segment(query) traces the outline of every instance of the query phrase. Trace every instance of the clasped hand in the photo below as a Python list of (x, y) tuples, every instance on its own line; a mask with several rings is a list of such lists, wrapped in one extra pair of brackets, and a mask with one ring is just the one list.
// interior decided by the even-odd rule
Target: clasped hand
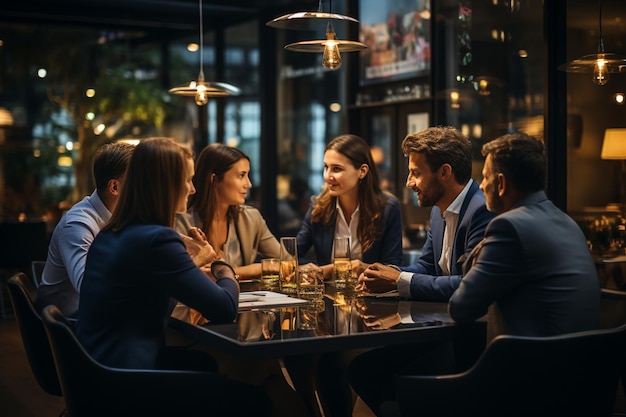
[(366, 327), (375, 330), (382, 330), (391, 328), (401, 323), (401, 318), (397, 311), (397, 303), (387, 303), (383, 301), (375, 300), (359, 299), (357, 302), (357, 309), (358, 313)]
[(381, 293), (397, 289), (397, 283), (401, 274), (396, 268), (379, 263), (374, 263), (364, 270), (358, 279), (358, 283), (359, 287), (365, 287), (370, 293)]
[(208, 265), (210, 271), (210, 263), (218, 259), (218, 255), (214, 249), (209, 243), (203, 231), (197, 227), (193, 227), (188, 230), (189, 235), (181, 235), (187, 251), (191, 257), (194, 263), (204, 271)]

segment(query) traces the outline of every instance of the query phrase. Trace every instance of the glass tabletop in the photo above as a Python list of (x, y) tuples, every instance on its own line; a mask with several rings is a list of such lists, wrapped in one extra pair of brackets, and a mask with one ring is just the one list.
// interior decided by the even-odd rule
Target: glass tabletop
[[(329, 283), (325, 287), (325, 293), (321, 302), (295, 306), (288, 306), (240, 311), (234, 323), (226, 324), (207, 324), (200, 326), (174, 320), (173, 326), (188, 336), (196, 339), (200, 342), (227, 349), (232, 352), (248, 355), (275, 356), (369, 347), (420, 341), (439, 340), (443, 337), (448, 337), (455, 326), (447, 311), (447, 303), (418, 302), (402, 300), (397, 297), (383, 297), (346, 295)], [(246, 284), (241, 291), (256, 291), (259, 287)]]

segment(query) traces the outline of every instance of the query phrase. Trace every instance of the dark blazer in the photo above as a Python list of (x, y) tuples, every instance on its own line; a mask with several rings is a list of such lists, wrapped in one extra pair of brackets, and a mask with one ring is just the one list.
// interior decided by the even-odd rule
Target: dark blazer
[(421, 256), (415, 265), (401, 267), (402, 271), (413, 272), (410, 286), (412, 299), (428, 301), (436, 301), (447, 302), (449, 298), (458, 287), (462, 277), (462, 267), (465, 259), (476, 245), (483, 239), (487, 224), (495, 216), (486, 209), (484, 196), (477, 183), (472, 179), (472, 183), (462, 204), (453, 245), (451, 269), (451, 275), (444, 275), (438, 263), (442, 253), (444, 229), (444, 223), (440, 209), (436, 205), (432, 208), (430, 219), (430, 226)]
[(533, 194), (523, 200), (513, 209), (497, 216), (488, 224), (484, 240), (469, 258), (467, 271), (458, 289), (450, 299), (449, 311), (453, 319), (459, 322), (471, 321), (483, 316), (494, 302), (494, 315), (490, 314), (490, 328), (494, 323), (498, 328), (489, 330), (491, 336), (504, 333), (526, 336), (546, 336), (595, 329), (599, 326), (600, 289), (596, 269), (583, 233), (576, 223), (547, 199), (546, 194), (542, 191)]
[(81, 288), (77, 328), (77, 336), (88, 352), (98, 361), (111, 367), (151, 369), (157, 367), (159, 353), (164, 346), (165, 330), (176, 299), (197, 310), (214, 323), (232, 322), (237, 315), (238, 303), (238, 286), (235, 281), (226, 278), (213, 282), (193, 263), (179, 234), (171, 228), (157, 225), (131, 223), (118, 232), (102, 231), (97, 235), (88, 252), (85, 273)]
[[(382, 233), (370, 248), (362, 254), (362, 261), (370, 264), (375, 262), (400, 264), (402, 260), (402, 228), (400, 204), (395, 197), (386, 195), (387, 202), (379, 224)], [(297, 249), (301, 263), (314, 262), (319, 265), (326, 265), (331, 263), (335, 231), (336, 217), (327, 225), (311, 221), (311, 211), (314, 204), (313, 202), (304, 219), (301, 227), (297, 235)], [(313, 246), (315, 259), (307, 259), (306, 255)]]

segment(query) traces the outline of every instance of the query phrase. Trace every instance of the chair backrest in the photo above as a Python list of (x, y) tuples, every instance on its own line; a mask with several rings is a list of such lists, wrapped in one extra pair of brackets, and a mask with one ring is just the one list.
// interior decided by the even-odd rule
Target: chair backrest
[(8, 291), (24, 347), (31, 370), (40, 387), (48, 394), (62, 397), (62, 393), (47, 336), (40, 316), (33, 306), (33, 299), (36, 291), (28, 277), (23, 273), (17, 273), (8, 279), (7, 284)]
[(37, 260), (31, 262), (31, 275), (32, 281), (36, 289), (37, 288), (38, 288), (42, 280), (42, 276), (44, 267), (45, 265), (45, 261), (41, 261)]
[(75, 335), (69, 322), (56, 306), (49, 305), (42, 312), (42, 319), (47, 333), (65, 400), (67, 414), (73, 417), (128, 416), (148, 415), (152, 417), (179, 415), (192, 416), (211, 415), (211, 401), (207, 401), (207, 390), (217, 390), (224, 385), (224, 377), (216, 373), (171, 370), (137, 369), (125, 369), (108, 367), (96, 361), (84, 348)]
[[(626, 291), (602, 288), (601, 290), (600, 319), (601, 328), (614, 328), (626, 324)], [(626, 397), (626, 360), (622, 366), (622, 374), (621, 379), (623, 396)]]
[(601, 328), (609, 328), (618, 327), (626, 323), (626, 291), (602, 288), (601, 291)]
[(42, 220), (36, 221), (28, 221), (20, 222), (6, 221), (0, 222), (0, 268), (23, 270), (27, 270), (33, 260), (45, 259), (47, 255), (47, 251), (48, 243), (46, 222)]
[(474, 366), (464, 373), (438, 376), (400, 376), (398, 380), (399, 392), (399, 405), (402, 415), (446, 415), (517, 416), (540, 415), (553, 416), (611, 416), (616, 396), (620, 372), (623, 365), (626, 348), (626, 325), (618, 328), (575, 333), (550, 337), (534, 337), (500, 336), (494, 339)]

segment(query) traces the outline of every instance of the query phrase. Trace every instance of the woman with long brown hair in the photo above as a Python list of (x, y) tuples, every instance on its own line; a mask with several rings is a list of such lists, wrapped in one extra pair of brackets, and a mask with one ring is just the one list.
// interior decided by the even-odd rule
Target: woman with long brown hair
[(370, 263), (379, 262), (400, 265), (402, 260), (402, 230), (400, 204), (396, 198), (382, 191), (378, 171), (372, 157), (370, 147), (361, 137), (349, 133), (335, 138), (326, 145), (324, 156), (324, 176), (325, 184), (321, 193), (312, 199), (311, 207), (306, 215), (297, 237), (299, 256), (305, 260), (307, 252), (313, 247), (315, 257), (314, 262), (321, 266), (327, 279), (332, 276), (332, 255), (334, 238), (338, 236), (350, 236), (350, 241), (353, 272), (360, 274)]
[(181, 233), (188, 233), (190, 228), (196, 227), (202, 230), (210, 243), (220, 256), (233, 266), (241, 279), (259, 278), (261, 274), (261, 265), (256, 261), (259, 255), (269, 258), (278, 258), (280, 253), (279, 243), (268, 227), (259, 210), (245, 204), (247, 191), (252, 187), (249, 177), (250, 165), (249, 157), (240, 150), (223, 144), (216, 143), (206, 146), (197, 157), (194, 184), (197, 192), (190, 197), (188, 211), (177, 216), (177, 230)]
[[(173, 229), (176, 213), (186, 210), (188, 196), (196, 191), (193, 184), (194, 165), (190, 149), (169, 138), (152, 138), (141, 141), (133, 152), (118, 203), (109, 222), (97, 235), (88, 252), (85, 273), (81, 290), (76, 334), (85, 348), (97, 361), (112, 367), (144, 369), (197, 369), (206, 371), (210, 363), (216, 371), (215, 362), (207, 355), (202, 355), (202, 360), (190, 364), (189, 357), (197, 357), (199, 351), (168, 349), (164, 343), (167, 323), (177, 299), (198, 310), (211, 321), (217, 323), (231, 323), (237, 315), (239, 290), (234, 271), (230, 265), (219, 259), (200, 232), (194, 232), (196, 249), (194, 257), (190, 256), (182, 237)], [(215, 386), (199, 387), (205, 397), (194, 406), (187, 404), (188, 409), (180, 412), (225, 415), (258, 415), (259, 400), (262, 414), (268, 415), (270, 410), (269, 399), (256, 387), (217, 376)], [(206, 274), (196, 264), (210, 264), (210, 273)], [(240, 395), (252, 404), (237, 401)]]

